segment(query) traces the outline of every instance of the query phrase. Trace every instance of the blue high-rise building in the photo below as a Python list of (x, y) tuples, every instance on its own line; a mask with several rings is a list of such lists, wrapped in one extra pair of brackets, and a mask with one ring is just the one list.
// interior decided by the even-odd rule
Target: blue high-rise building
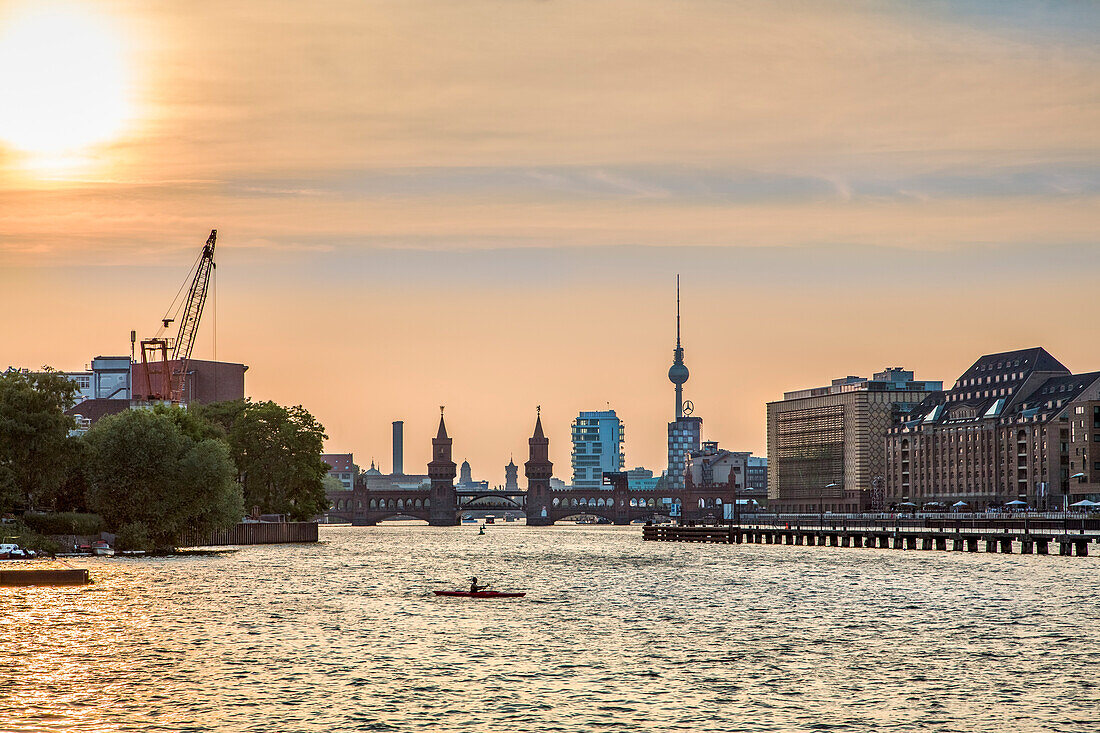
[(623, 423), (616, 415), (614, 409), (604, 411), (582, 411), (573, 422), (571, 433), (573, 447), (571, 457), (574, 488), (592, 488), (597, 489), (601, 487), (604, 472), (622, 471), (625, 464), (625, 457), (623, 449), (624, 435)]

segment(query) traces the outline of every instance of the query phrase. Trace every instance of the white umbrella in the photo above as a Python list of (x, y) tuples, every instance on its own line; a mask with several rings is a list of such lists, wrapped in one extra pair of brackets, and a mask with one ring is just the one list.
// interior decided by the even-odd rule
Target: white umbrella
[(1028, 504), (1024, 501), (1020, 500), (1012, 500), (1014, 501), (1007, 502), (1005, 506), (1025, 506)]
[(1072, 507), (1081, 507), (1086, 508), (1095, 506), (1100, 505), (1096, 502), (1091, 501), (1087, 499), (1085, 499), (1070, 505)]
[(967, 502), (959, 501), (955, 503), (951, 505), (951, 506), (955, 508), (964, 507), (968, 506)]

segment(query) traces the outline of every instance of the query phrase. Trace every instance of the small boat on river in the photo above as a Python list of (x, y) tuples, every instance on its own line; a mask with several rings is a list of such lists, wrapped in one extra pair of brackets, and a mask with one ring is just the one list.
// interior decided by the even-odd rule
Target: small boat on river
[(505, 592), (486, 590), (473, 592), (469, 591), (443, 591), (438, 590), (434, 591), (435, 596), (455, 597), (478, 598), (484, 599), (501, 598), (516, 598), (525, 596), (526, 592)]
[(115, 550), (104, 540), (97, 540), (92, 543), (91, 548), (92, 554), (99, 556), (112, 556), (115, 554)]

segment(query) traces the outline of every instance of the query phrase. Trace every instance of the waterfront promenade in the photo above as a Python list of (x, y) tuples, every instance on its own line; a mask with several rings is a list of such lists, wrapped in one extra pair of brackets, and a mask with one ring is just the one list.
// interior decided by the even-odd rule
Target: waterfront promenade
[(893, 517), (889, 515), (795, 516), (772, 515), (766, 518), (752, 516), (735, 524), (698, 524), (648, 525), (643, 528), (643, 539), (647, 541), (787, 545), (978, 552), (981, 547), (987, 552), (1048, 555), (1056, 548), (1061, 556), (1088, 556), (1090, 544), (1100, 544), (1100, 519), (1049, 513), (1024, 515), (928, 515), (920, 517)]

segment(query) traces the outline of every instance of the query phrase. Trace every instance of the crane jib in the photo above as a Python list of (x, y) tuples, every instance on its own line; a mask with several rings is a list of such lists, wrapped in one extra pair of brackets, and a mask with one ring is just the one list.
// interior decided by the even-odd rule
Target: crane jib
[(174, 362), (171, 378), (171, 390), (170, 399), (174, 402), (180, 401), (183, 396), (185, 374), (187, 373), (187, 364), (193, 350), (201, 316), (207, 295), (211, 271), (213, 267), (217, 230), (211, 230), (190, 288), (180, 324), (180, 329), (174, 344), (171, 357)]
[[(215, 266), (214, 257), (217, 230), (211, 230), (200, 257), (187, 297), (186, 304), (183, 310), (178, 334), (174, 342), (160, 337), (142, 340), (142, 357), (144, 398), (150, 400), (168, 400), (177, 403), (183, 400), (188, 363), (195, 344), (198, 328), (208, 291), (211, 272)], [(171, 320), (165, 320), (166, 327)]]

